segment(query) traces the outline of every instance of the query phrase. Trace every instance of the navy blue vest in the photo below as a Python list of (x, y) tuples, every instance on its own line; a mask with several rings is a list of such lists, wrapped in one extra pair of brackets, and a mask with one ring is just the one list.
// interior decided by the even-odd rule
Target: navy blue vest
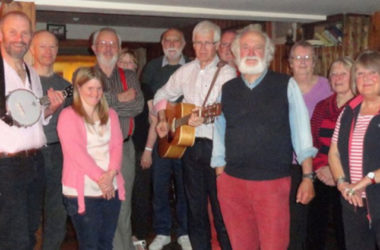
[(292, 159), (292, 147), (289, 120), (289, 115), (287, 91), (290, 76), (269, 71), (260, 84), (251, 90), (245, 84), (241, 78), (236, 78), (226, 83), (222, 89), (222, 110), (226, 119), (226, 134), (225, 138), (226, 154), (226, 173), (234, 177), (251, 180), (267, 180), (281, 178), (289, 175), (289, 169)]
[[(363, 161), (363, 177), (369, 172), (374, 171), (380, 168), (380, 114), (378, 114), (370, 121), (364, 138)], [(341, 162), (346, 177), (350, 181), (349, 164), (349, 139), (351, 128), (353, 120), (353, 118), (355, 122), (360, 111), (361, 104), (354, 108), (347, 106), (344, 110), (341, 119), (341, 125), (338, 140), (338, 148)], [(368, 208), (372, 219), (380, 219), (380, 184), (367, 186), (366, 191), (368, 203)], [(355, 208), (345, 201), (342, 205), (348, 206), (353, 209)]]

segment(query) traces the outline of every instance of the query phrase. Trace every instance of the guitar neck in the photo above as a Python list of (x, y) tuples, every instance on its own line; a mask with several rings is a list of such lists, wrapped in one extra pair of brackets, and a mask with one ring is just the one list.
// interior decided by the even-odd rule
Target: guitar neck
[(189, 120), (191, 116), (190, 114), (188, 115), (187, 115), (181, 118), (175, 120), (175, 127), (174, 125), (175, 129), (176, 129), (181, 126), (183, 125), (187, 125)]
[[(219, 104), (215, 104), (205, 107), (201, 108), (200, 110), (195, 112), (196, 113), (198, 113), (198, 116), (201, 117), (205, 118), (204, 122), (207, 123), (214, 120), (213, 119), (214, 117), (220, 115), (221, 111), (221, 105)], [(171, 125), (174, 127), (171, 127), (175, 130), (181, 126), (183, 125), (187, 125), (189, 120), (191, 116), (191, 114), (189, 114), (177, 119), (176, 118), (174, 124)]]

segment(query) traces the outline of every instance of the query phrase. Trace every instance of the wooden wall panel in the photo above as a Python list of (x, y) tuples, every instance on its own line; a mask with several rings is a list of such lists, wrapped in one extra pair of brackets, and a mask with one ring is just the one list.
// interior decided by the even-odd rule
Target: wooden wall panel
[(369, 48), (373, 50), (377, 50), (380, 51), (380, 10), (378, 11), (372, 15), (372, 26), (370, 30)]

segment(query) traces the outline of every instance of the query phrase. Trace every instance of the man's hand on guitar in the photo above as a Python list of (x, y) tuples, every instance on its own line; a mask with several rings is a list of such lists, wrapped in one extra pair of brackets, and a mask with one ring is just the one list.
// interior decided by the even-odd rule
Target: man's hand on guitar
[(195, 127), (199, 126), (204, 123), (204, 118), (198, 114), (200, 113), (199, 112), (200, 108), (198, 107), (194, 109), (193, 108), (192, 113), (188, 122), (188, 125)]
[(48, 89), (47, 93), (50, 103), (50, 104), (47, 109), (46, 107), (45, 113), (45, 117), (47, 117), (51, 115), (61, 106), (65, 99), (64, 95), (63, 95), (62, 91), (57, 91), (51, 88), (49, 89)]

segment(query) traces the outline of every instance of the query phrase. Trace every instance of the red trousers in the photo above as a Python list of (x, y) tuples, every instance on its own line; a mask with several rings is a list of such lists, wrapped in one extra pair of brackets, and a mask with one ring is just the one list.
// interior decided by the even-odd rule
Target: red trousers
[(217, 178), (218, 197), (225, 224), (230, 240), (232, 248), (238, 250), (286, 250), (289, 242), (289, 207), (290, 177), (286, 177), (273, 180), (255, 181), (236, 178), (224, 173)]

